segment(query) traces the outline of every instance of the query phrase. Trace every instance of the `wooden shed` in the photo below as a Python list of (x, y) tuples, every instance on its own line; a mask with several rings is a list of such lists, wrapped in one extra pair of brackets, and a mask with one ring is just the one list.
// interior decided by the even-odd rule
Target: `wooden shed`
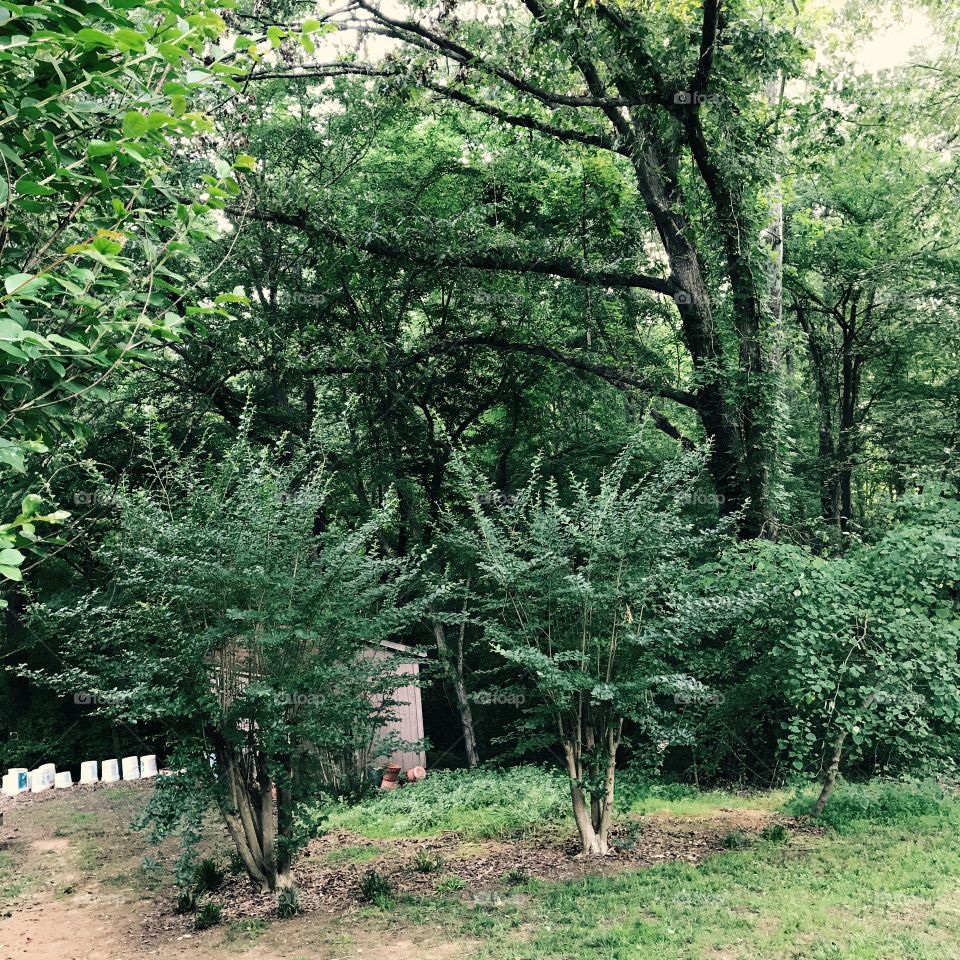
[[(423, 740), (424, 733), (421, 691), (418, 682), (420, 668), (419, 659), (427, 655), (421, 651), (394, 641), (381, 641), (378, 648), (371, 648), (371, 655), (379, 659), (385, 659), (398, 654), (407, 659), (397, 665), (398, 685), (395, 695), (397, 703), (395, 720), (388, 723), (378, 731), (378, 738), (394, 733), (404, 741), (413, 743)], [(389, 762), (399, 764), (404, 771), (417, 766), (426, 766), (426, 755), (424, 750), (400, 750), (387, 757), (370, 757), (373, 766), (380, 766)]]

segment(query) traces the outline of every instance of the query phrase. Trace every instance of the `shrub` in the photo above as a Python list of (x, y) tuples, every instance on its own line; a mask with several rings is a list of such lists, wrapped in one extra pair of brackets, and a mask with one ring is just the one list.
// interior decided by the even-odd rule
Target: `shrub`
[(457, 875), (451, 874), (440, 879), (436, 885), (437, 892), (455, 892), (463, 889), (466, 885), (464, 880)]
[(419, 872), (424, 873), (439, 872), (443, 866), (443, 858), (438, 855), (434, 857), (431, 856), (422, 848), (418, 850), (414, 863), (414, 868)]
[(360, 883), (359, 898), (362, 902), (372, 903), (382, 908), (386, 908), (391, 905), (394, 891), (392, 883), (389, 878), (372, 869), (365, 873)]
[(219, 889), (225, 878), (225, 872), (213, 859), (205, 858), (196, 865), (194, 876), (194, 890), (198, 897), (205, 893), (214, 892)]
[(750, 846), (752, 841), (748, 833), (740, 829), (730, 831), (723, 837), (722, 842), (723, 847), (730, 850), (737, 850), (744, 849)]
[[(838, 831), (846, 832), (855, 829), (857, 822), (887, 825), (905, 824), (920, 817), (949, 814), (952, 804), (942, 789), (933, 784), (919, 785), (889, 782), (876, 782), (869, 784), (856, 784), (844, 783), (815, 821)], [(806, 812), (809, 808), (809, 796), (799, 790), (788, 806), (794, 812)]]
[(760, 834), (760, 838), (765, 841), (774, 844), (783, 844), (787, 842), (790, 836), (790, 832), (783, 824), (773, 824), (764, 828)]
[(277, 905), (277, 915), (282, 919), (287, 919), (297, 915), (302, 912), (302, 908), (299, 899), (298, 891), (294, 888), (288, 888), (281, 891), (278, 896)]
[(176, 909), (176, 913), (181, 914), (191, 913), (196, 909), (197, 903), (196, 896), (193, 890), (187, 890), (178, 892)]
[(196, 930), (202, 930), (210, 928), (219, 924), (222, 919), (222, 907), (218, 904), (211, 901), (207, 901), (198, 907), (194, 921), (194, 926)]

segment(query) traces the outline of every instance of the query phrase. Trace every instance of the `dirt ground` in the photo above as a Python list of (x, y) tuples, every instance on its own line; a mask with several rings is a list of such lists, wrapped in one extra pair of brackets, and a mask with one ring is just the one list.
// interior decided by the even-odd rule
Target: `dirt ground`
[[(758, 811), (730, 810), (702, 819), (647, 817), (617, 832), (614, 854), (600, 862), (575, 857), (576, 847), (568, 834), (548, 833), (516, 841), (465, 842), (457, 836), (375, 841), (337, 831), (310, 843), (297, 869), (304, 915), (286, 921), (271, 918), (276, 900), (253, 894), (243, 876), (229, 876), (215, 899), (224, 906), (221, 925), (201, 932), (192, 929), (192, 917), (176, 914), (171, 869), (177, 851), (175, 840), (156, 848), (128, 827), (152, 787), (146, 783), (88, 787), (1, 800), (4, 822), (0, 829), (0, 960), (125, 960), (148, 956), (168, 960), (186, 955), (200, 959), (234, 957), (261, 960), (338, 960), (379, 956), (388, 942), (394, 960), (434, 960), (470, 954), (470, 942), (451, 942), (439, 928), (400, 926), (387, 914), (378, 917), (360, 901), (359, 887), (364, 874), (372, 868), (389, 877), (398, 896), (430, 897), (440, 891), (482, 908), (495, 908), (523, 878), (574, 879), (593, 873), (637, 869), (671, 861), (699, 862), (722, 848), (731, 831), (756, 832), (784, 818)], [(229, 850), (224, 838), (214, 838), (211, 851), (223, 863)]]

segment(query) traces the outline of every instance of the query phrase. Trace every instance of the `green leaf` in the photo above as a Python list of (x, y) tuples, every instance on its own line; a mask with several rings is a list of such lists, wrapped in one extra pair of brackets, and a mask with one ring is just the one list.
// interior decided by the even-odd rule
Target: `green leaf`
[(147, 133), (150, 125), (146, 116), (138, 111), (127, 111), (122, 122), (122, 132), (125, 137), (136, 138), (141, 137)]
[(4, 280), (4, 286), (5, 290), (8, 295), (29, 296), (45, 286), (47, 282), (44, 278), (29, 274), (19, 273), (7, 276)]
[(15, 183), (15, 188), (18, 195), (32, 197), (55, 195), (57, 191), (52, 188), (40, 184), (32, 180), (22, 178)]

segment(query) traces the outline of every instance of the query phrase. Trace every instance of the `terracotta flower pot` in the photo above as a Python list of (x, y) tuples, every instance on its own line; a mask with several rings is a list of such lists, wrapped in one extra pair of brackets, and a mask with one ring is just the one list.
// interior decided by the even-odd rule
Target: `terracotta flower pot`
[(407, 782), (412, 783), (422, 780), (426, 777), (426, 771), (424, 767), (419, 765), (412, 768), (407, 771)]
[(380, 788), (383, 790), (392, 790), (396, 789), (401, 785), (395, 780), (389, 780), (384, 778), (381, 783)]
[(384, 769), (383, 780), (386, 781), (396, 783), (399, 779), (400, 774), (402, 770), (401, 766), (397, 764), (390, 764)]

